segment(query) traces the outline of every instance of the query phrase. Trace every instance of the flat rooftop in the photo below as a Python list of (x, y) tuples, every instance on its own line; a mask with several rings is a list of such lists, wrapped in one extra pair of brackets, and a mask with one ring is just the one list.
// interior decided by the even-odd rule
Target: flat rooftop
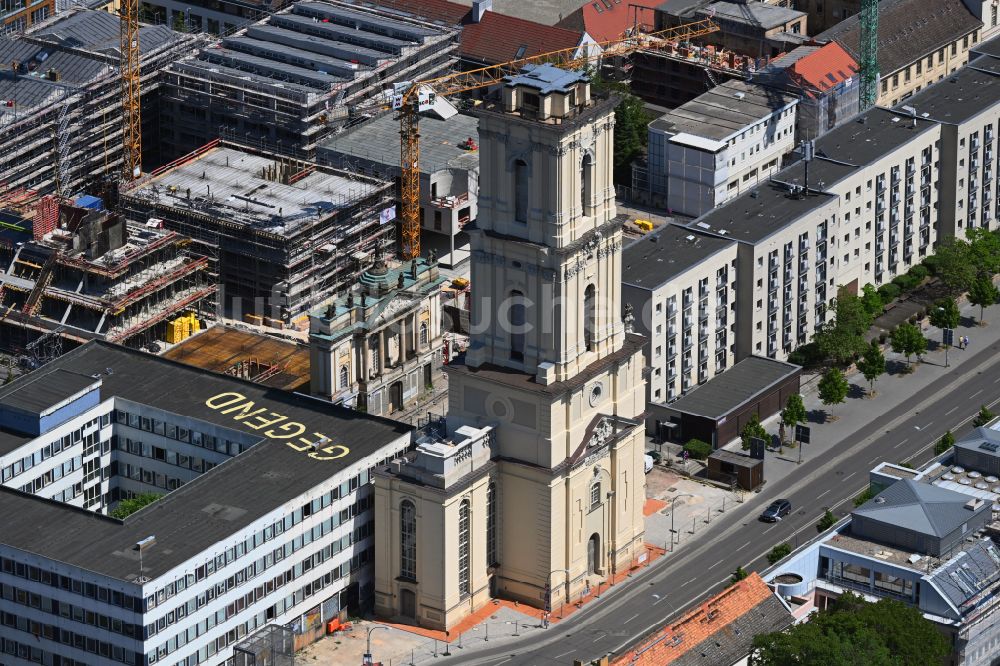
[(802, 372), (799, 366), (759, 356), (751, 356), (740, 361), (727, 370), (694, 389), (669, 405), (670, 409), (689, 414), (717, 420), (731, 413), (765, 390)]
[[(410, 432), (411, 427), (388, 419), (370, 416), (308, 396), (290, 393), (103, 342), (91, 342), (62, 356), (36, 372), (44, 375), (61, 369), (83, 375), (102, 374), (102, 399), (118, 397), (264, 438), (257, 445), (205, 473), (123, 521), (0, 486), (0, 512), (5, 516), (0, 540), (6, 545), (122, 580), (133, 580), (139, 569), (133, 544), (153, 534), (157, 543), (143, 554), (144, 573), (152, 578), (163, 574), (270, 512), (285, 507), (292, 500), (358, 461)], [(286, 416), (285, 424), (301, 423), (311, 442), (323, 435), (351, 450), (347, 456), (334, 460), (320, 460), (323, 454), (297, 450), (282, 439), (266, 439), (266, 430), (254, 429), (205, 403), (215, 395), (235, 392), (275, 415)]]
[(682, 133), (721, 141), (741, 132), (750, 126), (768, 117), (773, 113), (794, 102), (796, 98), (773, 89), (743, 81), (729, 80), (653, 121), (650, 126), (667, 132)]
[(718, 253), (735, 245), (735, 241), (699, 233), (685, 227), (669, 224), (651, 233), (638, 239), (626, 246), (623, 251), (622, 279), (624, 283), (637, 287), (652, 290)]
[(173, 347), (163, 354), (164, 358), (214, 372), (223, 373), (234, 373), (238, 365), (252, 360), (261, 366), (267, 366), (267, 378), (255, 377), (253, 381), (272, 388), (309, 393), (310, 363), (308, 346), (294, 343), (229, 327), (217, 325), (187, 339)]
[[(420, 143), (420, 165), (423, 172), (431, 172), (449, 167), (470, 170), (478, 168), (480, 152), (464, 150), (458, 146), (471, 137), (478, 145), (478, 118), (463, 114), (457, 114), (446, 120), (433, 116), (421, 116), (419, 121)], [(333, 163), (340, 164), (352, 157), (367, 160), (398, 169), (400, 164), (399, 121), (395, 114), (389, 113), (367, 121), (345, 132), (331, 136), (318, 144), (317, 153)]]
[[(769, 181), (694, 220), (685, 225), (690, 229), (727, 236), (740, 242), (755, 244), (762, 241), (800, 219), (838, 200), (837, 195), (816, 191), (810, 182), (809, 195), (792, 195), (788, 186), (775, 181)], [(781, 181), (782, 173), (774, 177)]]
[[(888, 154), (908, 144), (914, 137), (933, 130), (937, 127), (937, 123), (922, 116), (920, 107), (915, 122), (908, 112), (875, 107), (859, 115), (852, 120), (832, 130), (815, 142), (816, 156), (859, 166), (865, 166), (880, 160)], [(909, 98), (906, 103), (911, 106), (914, 98)]]
[(404, 57), (415, 48), (421, 48), (436, 41), (445, 41), (457, 32), (455, 28), (432, 24), (399, 15), (394, 16), (371, 5), (360, 6), (335, 2), (301, 1), (222, 40), (221, 44), (203, 50), (197, 55), (171, 66), (190, 75), (248, 81), (248, 88), (308, 102), (327, 96), (341, 94), (356, 82), (376, 76), (392, 63)]
[(14, 409), (34, 413), (39, 413), (91, 387), (96, 388), (101, 379), (59, 368), (43, 375), (30, 374), (21, 382), (16, 382), (0, 390), (0, 405)]
[(909, 98), (902, 104), (915, 107), (918, 117), (948, 123), (961, 123), (987, 111), (1000, 101), (1000, 73), (988, 70), (996, 68), (998, 60), (990, 56), (978, 59)]
[(853, 536), (846, 530), (843, 534), (835, 534), (825, 541), (824, 544), (845, 551), (861, 555), (891, 564), (908, 568), (918, 571), (926, 571), (928, 560), (935, 560), (931, 557), (922, 555), (916, 563), (910, 563), (909, 558), (914, 555), (913, 550), (905, 550)]
[(745, 23), (756, 29), (771, 29), (785, 24), (796, 19), (806, 16), (805, 12), (752, 0), (745, 2), (735, 2), (723, 1), (710, 3), (700, 8), (698, 14), (715, 17), (728, 21)]
[(129, 193), (163, 206), (196, 212), (228, 222), (250, 226), (275, 234), (291, 232), (304, 223), (355, 205), (360, 201), (388, 185), (373, 178), (355, 176), (324, 167), (305, 166), (312, 171), (288, 185), (263, 176), (265, 170), (282, 166), (280, 158), (260, 155), (221, 145), (198, 157), (155, 176)]

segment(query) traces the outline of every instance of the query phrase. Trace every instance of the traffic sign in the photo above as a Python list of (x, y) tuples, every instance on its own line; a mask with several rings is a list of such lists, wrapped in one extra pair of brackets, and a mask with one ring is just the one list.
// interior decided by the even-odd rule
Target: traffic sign
[(807, 426), (797, 424), (795, 427), (795, 440), (802, 444), (806, 444), (810, 443), (810, 428)]

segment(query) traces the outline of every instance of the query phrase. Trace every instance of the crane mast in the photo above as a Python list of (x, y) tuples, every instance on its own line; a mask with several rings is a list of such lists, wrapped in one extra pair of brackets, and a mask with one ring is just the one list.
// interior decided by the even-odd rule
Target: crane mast
[(120, 6), (120, 61), (121, 95), (123, 121), (123, 155), (122, 178), (123, 182), (129, 182), (141, 176), (141, 126), (139, 23), (138, 17), (139, 0), (122, 0)]
[(878, 34), (878, 0), (862, 0), (859, 22), (860, 26), (860, 106), (859, 111), (864, 111), (875, 105), (878, 95), (879, 75), (877, 54)]

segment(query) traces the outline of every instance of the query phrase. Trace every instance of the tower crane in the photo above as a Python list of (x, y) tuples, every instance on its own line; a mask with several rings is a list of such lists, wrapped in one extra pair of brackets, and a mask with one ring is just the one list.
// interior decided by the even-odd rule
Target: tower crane
[(875, 105), (878, 95), (879, 76), (877, 55), (878, 33), (878, 0), (862, 0), (859, 19), (860, 35), (860, 88), (859, 92), (860, 104), (860, 111), (864, 111)]
[[(401, 214), (402, 256), (408, 260), (420, 256), (419, 187), (419, 113), (430, 108), (438, 97), (445, 97), (502, 83), (506, 76), (516, 74), (526, 65), (546, 63), (569, 68), (577, 68), (595, 63), (603, 58), (629, 55), (637, 51), (666, 49), (673, 43), (686, 42), (720, 29), (710, 18), (654, 32), (631, 31), (618, 38), (582, 47), (587, 50), (580, 54), (578, 47), (556, 50), (499, 64), (414, 82), (397, 83), (391, 94), (391, 107), (397, 111), (400, 122)], [(591, 53), (594, 45), (601, 49), (599, 53)]]
[(139, 0), (120, 0), (120, 61), (121, 97), (123, 120), (123, 156), (122, 179), (124, 183), (138, 178), (141, 174), (141, 119), (140, 96), (139, 7)]

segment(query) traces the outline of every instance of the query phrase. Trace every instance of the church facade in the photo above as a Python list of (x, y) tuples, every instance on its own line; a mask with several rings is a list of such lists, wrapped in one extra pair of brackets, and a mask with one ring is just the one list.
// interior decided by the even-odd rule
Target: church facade
[(447, 630), (497, 595), (548, 609), (576, 600), (584, 590), (633, 565), (644, 550), (643, 504), (645, 497), (643, 414), (645, 395), (643, 338), (630, 332), (630, 313), (621, 310), (621, 218), (617, 216), (612, 182), (614, 99), (592, 96), (587, 78), (546, 64), (507, 78), (501, 98), (479, 107), (481, 183), (478, 222), (470, 232), (472, 247), (472, 330), (468, 352), (448, 367), (450, 411), (436, 438), (424, 434), (415, 451), (376, 475), (376, 610), (381, 616)]

